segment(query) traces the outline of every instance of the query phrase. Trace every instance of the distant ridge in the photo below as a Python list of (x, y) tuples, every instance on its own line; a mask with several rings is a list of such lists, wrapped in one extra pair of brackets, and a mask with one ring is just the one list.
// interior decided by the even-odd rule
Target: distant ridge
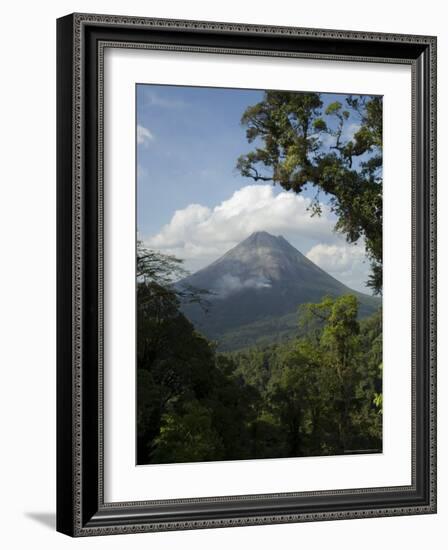
[(370, 315), (382, 304), (380, 299), (352, 290), (317, 266), (289, 243), (283, 236), (274, 236), (264, 230), (252, 234), (211, 264), (186, 278), (180, 283), (211, 291), (210, 308), (206, 314), (198, 305), (184, 305), (183, 311), (196, 327), (208, 337), (218, 342), (219, 349), (235, 349), (263, 342), (267, 343), (290, 337), (297, 329), (297, 312), (299, 305), (309, 302), (319, 302), (325, 295), (338, 296), (345, 294), (355, 294), (360, 301), (360, 316)]

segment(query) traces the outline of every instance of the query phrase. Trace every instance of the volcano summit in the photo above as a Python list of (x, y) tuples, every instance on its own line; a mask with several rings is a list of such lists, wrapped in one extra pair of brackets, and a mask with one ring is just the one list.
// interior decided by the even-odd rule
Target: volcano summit
[(239, 349), (253, 344), (264, 344), (285, 339), (297, 332), (298, 309), (301, 304), (320, 301), (324, 296), (338, 296), (349, 294), (356, 295), (360, 303), (359, 313), (361, 317), (371, 314), (381, 306), (381, 299), (352, 290), (321, 269), (295, 248), (283, 236), (274, 236), (264, 231), (252, 234), (213, 263), (181, 281), (180, 285), (187, 285), (210, 292), (209, 302), (210, 306), (206, 312), (196, 304), (185, 304), (182, 311), (193, 322), (197, 329), (209, 338), (217, 341), (219, 350)]

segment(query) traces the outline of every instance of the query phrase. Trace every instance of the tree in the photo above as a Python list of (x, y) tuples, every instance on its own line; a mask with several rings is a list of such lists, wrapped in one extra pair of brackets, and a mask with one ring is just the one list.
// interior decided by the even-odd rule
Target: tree
[(358, 372), (356, 368), (360, 348), (359, 339), (360, 327), (357, 319), (358, 313), (358, 299), (352, 295), (345, 295), (335, 299), (328, 297), (324, 298), (319, 304), (308, 304), (305, 308), (305, 316), (314, 317), (323, 322), (323, 326), (320, 341), (320, 346), (329, 376), (328, 383), (333, 383), (335, 388), (334, 399), (336, 411), (338, 415), (338, 427), (340, 443), (340, 452), (349, 449), (353, 434), (351, 413), (355, 404), (355, 387), (359, 380)]
[(209, 410), (197, 401), (193, 400), (187, 402), (181, 412), (167, 413), (163, 417), (159, 434), (155, 440), (155, 450), (152, 458), (156, 463), (171, 462), (189, 462), (215, 460), (222, 457), (223, 445), (218, 434), (212, 424)]
[(193, 325), (183, 314), (180, 307), (183, 300), (203, 300), (201, 291), (172, 283), (183, 271), (181, 263), (177, 258), (145, 249), (141, 245), (138, 249), (137, 268), (137, 445), (138, 463), (176, 462), (250, 457), (249, 432), (251, 423), (256, 417), (254, 405), (260, 398), (257, 389), (241, 383), (235, 371), (235, 363), (231, 358), (216, 354), (214, 345), (196, 331)]
[[(322, 113), (323, 103), (320, 94), (268, 91), (261, 102), (247, 108), (240, 121), (246, 128), (247, 141), (256, 145), (254, 150), (238, 158), (237, 167), (241, 174), (256, 181), (272, 182), (300, 194), (309, 184), (317, 190), (311, 205), (311, 215), (320, 215), (322, 211), (320, 192), (328, 197), (331, 210), (338, 216), (335, 228), (346, 236), (347, 240), (353, 244), (363, 238), (371, 264), (371, 273), (368, 283), (375, 293), (380, 293), (382, 288), (382, 98), (374, 96), (345, 97), (345, 107), (338, 101), (331, 103)], [(360, 126), (352, 136), (347, 133), (346, 126), (351, 116), (357, 116)]]
[[(198, 303), (201, 307), (206, 308), (208, 304), (205, 297), (211, 292), (203, 289), (198, 289), (181, 281), (188, 275), (188, 271), (183, 267), (183, 260), (171, 255), (164, 254), (160, 252), (146, 248), (142, 241), (137, 241), (137, 252), (136, 275), (139, 288), (148, 289), (147, 295), (150, 301), (155, 299), (160, 300), (178, 301), (184, 303)], [(139, 305), (143, 306), (145, 302), (143, 297), (140, 297)]]
[(297, 340), (289, 345), (285, 345), (280, 348), (276, 358), (275, 365), (269, 387), (268, 399), (270, 408), (278, 422), (280, 428), (285, 431), (286, 444), (285, 448), (286, 456), (300, 456), (313, 454), (314, 433), (319, 429), (319, 419), (313, 416), (315, 401), (323, 404), (317, 383), (318, 379), (319, 363), (317, 356), (313, 356), (302, 340)]
[(356, 397), (360, 405), (353, 415), (353, 424), (357, 435), (355, 445), (359, 448), (367, 449), (371, 448), (382, 449), (382, 406), (383, 402), (382, 381), (382, 313), (380, 309), (376, 314), (360, 322), (360, 337), (361, 357), (357, 364), (357, 369), (359, 373), (359, 382), (356, 388)]
[(160, 433), (163, 418), (188, 397), (210, 393), (211, 387), (208, 377), (208, 369), (214, 365), (214, 352), (209, 342), (195, 331), (193, 326), (180, 311), (181, 300), (201, 301), (203, 293), (196, 289), (176, 284), (176, 280), (186, 274), (180, 259), (147, 249), (139, 241), (137, 249), (137, 443), (138, 462), (144, 463), (150, 460), (155, 448), (155, 442)]

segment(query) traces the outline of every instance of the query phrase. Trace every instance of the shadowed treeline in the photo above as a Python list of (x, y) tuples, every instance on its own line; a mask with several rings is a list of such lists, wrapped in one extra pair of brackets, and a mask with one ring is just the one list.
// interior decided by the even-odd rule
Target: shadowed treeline
[[(381, 311), (364, 320), (358, 322), (358, 299), (350, 294), (335, 298), (327, 297), (317, 304), (302, 306), (300, 334), (306, 334), (281, 344), (224, 354), (216, 352), (216, 345), (201, 335), (180, 311), (181, 293), (184, 300), (186, 291), (169, 284), (168, 280), (157, 276), (174, 260), (158, 254), (152, 255), (140, 248), (139, 279), (137, 293), (138, 313), (137, 452), (139, 464), (323, 455), (365, 451), (380, 452), (382, 439), (381, 346)], [(190, 300), (203, 299), (192, 289), (188, 289)]]

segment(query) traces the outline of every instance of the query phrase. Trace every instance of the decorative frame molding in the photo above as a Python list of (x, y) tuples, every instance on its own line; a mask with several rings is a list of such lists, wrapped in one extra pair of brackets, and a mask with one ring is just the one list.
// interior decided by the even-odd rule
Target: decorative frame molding
[[(72, 536), (83, 536), (183, 529), (188, 529), (432, 513), (436, 512), (436, 37), (222, 23), (85, 14), (73, 14), (58, 20), (58, 167), (58, 449), (57, 530)], [(410, 486), (349, 490), (136, 502), (104, 503), (102, 430), (103, 354), (103, 170), (103, 49), (112, 46), (226, 54), (256, 55), (406, 64), (412, 66), (412, 174), (413, 196), (412, 231), (413, 235), (412, 284), (413, 291), (412, 482)]]

